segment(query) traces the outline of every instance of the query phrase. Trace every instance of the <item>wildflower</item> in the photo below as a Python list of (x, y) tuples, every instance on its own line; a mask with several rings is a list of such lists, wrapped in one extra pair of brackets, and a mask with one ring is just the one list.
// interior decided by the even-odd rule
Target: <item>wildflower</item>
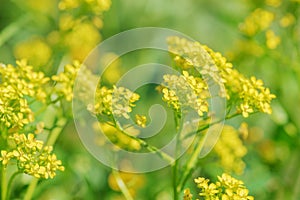
[(135, 117), (137, 125), (138, 125), (144, 128), (145, 126), (146, 128), (146, 123), (147, 121), (146, 116), (140, 115), (136, 114), (138, 115), (135, 115)]
[(44, 39), (38, 37), (34, 37), (28, 40), (17, 44), (14, 49), (14, 54), (17, 59), (27, 59), (32, 65), (41, 67), (42, 66), (48, 63), (50, 59), (52, 54), (52, 50)]
[(1, 161), (2, 161), (2, 165), (4, 166), (8, 166), (7, 165), (9, 161), (13, 156), (12, 152), (8, 152), (5, 150), (1, 150), (0, 162)]
[(57, 95), (62, 97), (66, 99), (67, 101), (71, 101), (73, 97), (73, 87), (77, 73), (80, 68), (81, 64), (80, 65), (79, 61), (74, 61), (72, 65), (71, 64), (67, 64), (64, 68), (64, 71), (58, 74), (59, 75), (54, 75), (52, 76), (52, 80), (56, 82), (54, 93), (57, 93)]
[(112, 116), (112, 114), (118, 117), (123, 117), (126, 119), (130, 119), (129, 114), (132, 110), (132, 109), (135, 105), (134, 103), (140, 98), (139, 95), (123, 87), (118, 87), (114, 86), (113, 89), (109, 89), (106, 87), (102, 87), (96, 91), (96, 103), (93, 109), (95, 113), (99, 115), (103, 115)]
[(246, 155), (247, 151), (246, 147), (243, 145), (242, 141), (239, 137), (239, 132), (235, 129), (229, 125), (225, 125), (221, 133), (220, 138), (216, 144), (213, 150), (218, 156), (219, 157), (221, 166), (225, 169), (226, 172), (234, 172), (238, 174), (240, 174), (244, 171), (245, 164), (242, 159), (245, 155)]
[(83, 61), (86, 57), (96, 45), (100, 42), (101, 38), (100, 34), (96, 27), (91, 23), (93, 22), (82, 22), (75, 24), (71, 31), (66, 33), (66, 34), (63, 41), (64, 45), (68, 48), (72, 58), (76, 59), (80, 61)]
[(274, 49), (279, 45), (281, 41), (280, 37), (275, 35), (275, 34), (272, 30), (268, 30), (266, 33), (266, 44), (269, 49)]
[[(263, 86), (263, 81), (250, 76), (250, 80), (234, 69), (231, 63), (227, 62), (226, 58), (219, 53), (214, 51), (208, 47), (195, 42), (187, 41), (189, 40), (172, 37), (168, 41), (171, 49), (173, 53), (179, 53), (174, 57), (179, 56), (184, 57), (184, 59), (196, 66), (200, 66), (198, 69), (206, 73), (210, 73), (210, 76), (214, 77), (216, 82), (225, 85), (225, 91), (221, 90), (220, 96), (226, 96), (227, 99), (237, 105), (236, 109), (245, 117), (248, 117), (250, 113), (257, 111), (263, 112), (269, 114), (272, 112), (270, 104), (271, 100), (275, 98), (275, 95), (271, 94), (269, 89)], [(163, 90), (164, 96), (164, 100), (166, 101), (176, 109), (178, 109), (183, 105), (180, 105), (179, 100), (188, 97), (188, 99), (183, 102), (189, 102), (196, 96), (191, 94), (187, 95), (187, 92), (183, 93), (188, 87), (180, 82), (187, 82), (194, 90), (195, 86), (191, 83), (205, 83), (202, 78), (188, 77), (191, 76), (187, 74), (181, 77), (167, 75), (164, 81), (170, 89)], [(200, 95), (197, 99), (205, 102), (205, 98), (210, 97), (206, 95)], [(201, 113), (206, 112), (205, 107), (202, 107)], [(213, 67), (212, 69), (207, 69), (208, 66), (216, 66), (217, 68)], [(198, 106), (191, 106), (199, 108), (199, 103), (197, 103)], [(210, 65), (203, 63), (210, 63), (214, 63)], [(201, 62), (203, 65), (207, 67), (201, 67)], [(181, 90), (182, 95), (178, 95)], [(197, 90), (194, 94), (198, 95)], [(206, 88), (201, 86), (202, 90)]]
[(178, 76), (176, 75), (167, 75), (169, 74), (163, 76), (163, 84), (162, 82), (163, 87), (162, 91), (163, 95), (163, 100), (167, 102), (171, 106), (173, 107), (175, 111), (179, 111), (182, 108), (184, 112), (188, 108), (192, 108), (197, 111), (198, 115), (202, 117), (205, 112), (208, 112), (208, 104), (207, 99), (209, 98), (209, 94), (207, 86), (205, 82), (200, 78), (189, 75), (188, 71), (183, 71), (183, 75)]
[(185, 189), (184, 191), (184, 195), (183, 200), (192, 200), (193, 195), (191, 194), (189, 189)]
[(33, 121), (34, 115), (28, 104), (28, 101), (26, 97), (31, 97), (34, 99), (44, 102), (46, 101), (47, 94), (44, 88), (49, 79), (41, 72), (34, 72), (31, 65), (30, 67), (25, 60), (21, 61), (17, 61), (17, 66), (8, 65), (0, 64), (0, 112), (0, 123), (1, 123), (8, 128), (18, 127), (19, 128)]
[(290, 13), (288, 13), (283, 17), (281, 18), (279, 24), (280, 22), (280, 26), (285, 28), (286, 27), (290, 26), (290, 25), (294, 24), (296, 19), (295, 20), (295, 16)]
[(249, 36), (253, 36), (254, 35), (260, 31), (265, 30), (270, 27), (271, 24), (275, 17), (273, 13), (269, 11), (261, 9), (262, 8), (258, 8), (252, 12), (245, 20), (240, 26), (240, 30), (245, 34)]
[(28, 134), (27, 136), (24, 134), (18, 134), (16, 133), (9, 138), (15, 143), (16, 147), (12, 151), (11, 155), (11, 159), (16, 159), (18, 168), (23, 172), (27, 174), (31, 175), (37, 178), (46, 178), (44, 179), (53, 178), (56, 174), (57, 170), (63, 171), (64, 169), (60, 160), (57, 160), (56, 155), (52, 153), (52, 146), (44, 146), (43, 141), (35, 139), (34, 134)]
[[(234, 200), (239, 199), (250, 200), (254, 200), (254, 197), (248, 195), (249, 193), (248, 189), (245, 187), (243, 182), (234, 178), (229, 175), (223, 172), (222, 176), (218, 176), (218, 181), (215, 182), (217, 183), (209, 183), (210, 181), (211, 180), (200, 177), (194, 180), (194, 181), (199, 189), (201, 189), (199, 196), (204, 197), (204, 199), (211, 200)], [(192, 198), (188, 198), (186, 199), (190, 199)]]

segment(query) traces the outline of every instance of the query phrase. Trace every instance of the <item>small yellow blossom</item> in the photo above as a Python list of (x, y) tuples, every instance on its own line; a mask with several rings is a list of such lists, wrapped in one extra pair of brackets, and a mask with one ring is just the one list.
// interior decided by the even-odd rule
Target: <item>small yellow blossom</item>
[(71, 101), (73, 98), (73, 87), (77, 73), (80, 68), (81, 65), (79, 61), (74, 61), (73, 64), (68, 64), (64, 67), (64, 71), (58, 74), (59, 75), (54, 75), (52, 76), (52, 80), (56, 82), (56, 84), (54, 92), (57, 93), (58, 96), (64, 97), (67, 101)]
[(269, 11), (259, 8), (258, 8), (252, 12), (245, 20), (240, 26), (240, 30), (245, 34), (249, 36), (253, 36), (254, 35), (260, 31), (265, 30), (268, 28), (269, 28), (275, 17), (273, 13)]
[(225, 125), (221, 133), (220, 138), (216, 144), (213, 150), (218, 156), (220, 160), (219, 162), (226, 172), (234, 172), (238, 174), (239, 174), (243, 173), (245, 166), (245, 162), (241, 159), (246, 155), (247, 151), (246, 147), (244, 146), (242, 141), (239, 137), (239, 132), (231, 126), (227, 125)]
[[(64, 169), (61, 161), (56, 159), (56, 155), (52, 153), (52, 146), (44, 146), (43, 141), (37, 140), (33, 134), (28, 134), (27, 136), (24, 134), (18, 134), (16, 133), (9, 138), (14, 142), (16, 146), (12, 151), (10, 159), (16, 159), (19, 170), (25, 173), (33, 176), (37, 178), (46, 178), (44, 179), (53, 178), (56, 174), (56, 170), (63, 171)], [(2, 154), (2, 163), (4, 160)]]
[(191, 194), (189, 189), (185, 189), (184, 191), (184, 195), (183, 200), (192, 200), (193, 195)]
[(52, 51), (49, 45), (41, 38), (37, 37), (33, 37), (33, 38), (17, 44), (14, 49), (14, 54), (17, 59), (27, 59), (32, 65), (40, 67), (47, 64), (50, 60), (52, 53)]
[(12, 152), (8, 152), (5, 150), (1, 150), (0, 162), (1, 161), (2, 161), (2, 165), (4, 166), (8, 166), (7, 165), (9, 161), (13, 156), (13, 153)]
[(272, 30), (268, 30), (266, 33), (266, 44), (269, 49), (273, 49), (278, 48), (276, 47), (280, 44), (281, 40), (279, 36), (275, 35), (275, 34)]
[[(218, 181), (215, 183), (209, 183), (210, 181), (211, 180), (200, 177), (194, 180), (198, 188), (201, 189), (199, 196), (200, 196), (207, 200), (254, 200), (254, 197), (248, 195), (249, 192), (242, 181), (236, 179), (225, 173), (223, 173), (222, 176), (218, 176)], [(190, 198), (192, 197), (188, 198), (186, 199), (192, 199)], [(188, 193), (189, 195), (189, 190)]]
[(280, 26), (284, 27), (284, 28), (289, 26), (295, 23), (296, 19), (295, 20), (295, 16), (290, 13), (287, 14), (283, 17), (281, 18), (279, 24), (280, 22)]
[(176, 75), (171, 75), (167, 74), (163, 76), (163, 84), (162, 82), (163, 90), (162, 88), (163, 97), (162, 99), (168, 103), (168, 105), (172, 106), (175, 111), (179, 111), (181, 108), (183, 112), (188, 108), (192, 108), (197, 112), (199, 116), (203, 116), (203, 114), (208, 112), (208, 104), (207, 100), (210, 96), (206, 83), (200, 78), (189, 75), (188, 71), (183, 71), (183, 75), (178, 76)]
[(135, 117), (137, 125), (141, 126), (142, 127), (146, 127), (146, 124), (147, 120), (146, 116), (142, 115), (137, 115), (139, 114), (135, 115)]
[(98, 115), (105, 115), (110, 116), (114, 115), (118, 117), (125, 117), (123, 118), (128, 119), (130, 118), (129, 113), (131, 113), (132, 109), (135, 105), (134, 103), (139, 100), (140, 96), (137, 94), (123, 87), (118, 87), (114, 86), (113, 89), (109, 89), (106, 87), (102, 87), (96, 90), (96, 102), (95, 106), (91, 109), (94, 112)]

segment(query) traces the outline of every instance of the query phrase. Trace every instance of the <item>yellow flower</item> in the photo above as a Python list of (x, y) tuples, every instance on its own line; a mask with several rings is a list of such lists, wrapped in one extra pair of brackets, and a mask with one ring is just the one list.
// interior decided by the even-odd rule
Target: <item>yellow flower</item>
[(272, 30), (268, 30), (266, 33), (266, 44), (269, 49), (273, 49), (277, 48), (277, 47), (280, 43), (281, 41), (280, 37), (275, 35), (275, 34)]
[(196, 110), (199, 116), (203, 116), (203, 114), (208, 112), (208, 104), (207, 99), (210, 97), (206, 83), (200, 78), (189, 75), (188, 71), (183, 71), (183, 75), (178, 76), (176, 75), (171, 75), (167, 74), (163, 76), (163, 90), (162, 88), (163, 97), (162, 99), (168, 103), (168, 105), (172, 106), (175, 111), (179, 111), (181, 108), (184, 112), (189, 108)]
[(146, 124), (147, 120), (146, 116), (140, 115), (136, 114), (138, 115), (135, 115), (135, 117), (137, 125), (141, 126), (142, 127), (146, 127)]
[(269, 28), (275, 17), (273, 13), (269, 11), (259, 8), (258, 8), (252, 12), (245, 20), (240, 26), (240, 30), (245, 34), (249, 36), (253, 36), (254, 35), (258, 32), (266, 29)]
[[(209, 97), (205, 91), (206, 87), (201, 75), (208, 74), (219, 84), (225, 86), (225, 91), (221, 90), (219, 96), (225, 97), (235, 105), (238, 112), (242, 113), (244, 117), (248, 117), (250, 113), (258, 111), (270, 114), (272, 112), (270, 104), (271, 100), (275, 98), (275, 95), (271, 94), (269, 89), (264, 87), (262, 80), (257, 80), (254, 76), (249, 79), (244, 76), (235, 69), (234, 70), (231, 63), (227, 62), (226, 58), (219, 53), (214, 51), (207, 46), (201, 45), (197, 42), (192, 42), (183, 38), (173, 37), (168, 38), (170, 52), (171, 51), (174, 55), (176, 61), (178, 55), (187, 62), (191, 63), (196, 68), (200, 70), (201, 74), (197, 76), (190, 76), (187, 72), (183, 72), (184, 75), (179, 77), (174, 75), (166, 75), (164, 78), (165, 89), (163, 90), (164, 96), (164, 100), (168, 102), (168, 104), (177, 109), (181, 108), (183, 103), (178, 101), (184, 99), (183, 105), (186, 102), (194, 103), (193, 108), (197, 110), (200, 116), (205, 112), (207, 112), (207, 108), (202, 105)], [(186, 89), (189, 84), (196, 92), (197, 98), (192, 94), (187, 94)], [(200, 95), (198, 95), (201, 90), (204, 92)], [(188, 100), (183, 98), (188, 96)], [(179, 94), (180, 91), (184, 94)], [(178, 66), (183, 68), (185, 66)], [(196, 101), (202, 101), (200, 103)]]
[(238, 174), (242, 174), (245, 167), (245, 164), (242, 159), (246, 154), (247, 150), (242, 141), (239, 137), (239, 132), (231, 126), (227, 125), (225, 125), (221, 133), (220, 137), (213, 150), (218, 156), (220, 160), (219, 162), (226, 172), (234, 172)]
[(35, 66), (40, 67), (49, 63), (52, 53), (52, 51), (48, 44), (42, 39), (38, 37), (34, 37), (26, 41), (20, 43), (15, 46), (14, 50), (14, 54), (17, 59), (27, 59), (31, 64)]
[(285, 27), (287, 27), (295, 23), (295, 16), (290, 13), (287, 14), (283, 17), (280, 19), (280, 26)]
[(28, 134), (27, 136), (24, 134), (19, 134), (15, 133), (14, 135), (9, 137), (15, 144), (16, 146), (12, 151), (11, 155), (11, 159), (16, 159), (19, 170), (25, 173), (33, 176), (37, 178), (46, 178), (44, 179), (53, 178), (56, 174), (56, 170), (63, 171), (64, 169), (61, 161), (56, 159), (56, 155), (52, 153), (52, 146), (44, 146), (43, 141), (37, 140), (33, 134)]
[(192, 200), (193, 195), (191, 194), (189, 189), (185, 189), (184, 191), (184, 195), (183, 200)]
[(12, 152), (8, 152), (5, 150), (1, 150), (0, 162), (1, 161), (2, 161), (2, 165), (4, 166), (8, 166), (7, 165), (9, 161), (13, 156)]
[(54, 92), (58, 94), (57, 95), (62, 97), (66, 99), (67, 101), (71, 101), (73, 98), (73, 88), (76, 76), (77, 76), (77, 73), (80, 68), (81, 65), (79, 61), (74, 61), (73, 64), (68, 64), (64, 67), (64, 71), (58, 74), (59, 75), (54, 75), (52, 76), (52, 80), (56, 82), (56, 84)]
[[(204, 197), (204, 199), (211, 200), (254, 200), (254, 197), (248, 195), (249, 192), (242, 181), (236, 179), (225, 173), (223, 173), (222, 176), (218, 176), (218, 181), (215, 183), (209, 183), (210, 181), (211, 180), (200, 177), (194, 180), (198, 188), (201, 189), (199, 196)], [(187, 194), (189, 195), (189, 190)], [(188, 198), (186, 199), (192, 199), (190, 198), (192, 197)]]

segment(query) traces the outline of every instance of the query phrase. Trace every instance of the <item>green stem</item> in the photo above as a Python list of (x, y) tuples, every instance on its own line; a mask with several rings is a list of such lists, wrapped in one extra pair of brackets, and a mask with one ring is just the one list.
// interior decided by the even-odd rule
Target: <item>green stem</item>
[(141, 139), (131, 135), (127, 133), (116, 124), (116, 123), (112, 125), (112, 124), (107, 123), (107, 124), (112, 126), (116, 128), (116, 129), (132, 139), (135, 140), (140, 143), (140, 145), (147, 149), (148, 150), (153, 153), (155, 153), (162, 158), (167, 161), (171, 163), (171, 165), (173, 165), (175, 160), (174, 159), (174, 158), (165, 153), (156, 147), (148, 144), (147, 142)]
[[(177, 159), (177, 157), (179, 154), (180, 149), (179, 149), (181, 144), (180, 141), (181, 141), (180, 138), (181, 138), (180, 131), (176, 137), (175, 157), (175, 160), (173, 170), (173, 186), (174, 200), (178, 200), (179, 198), (179, 191), (177, 191), (177, 181), (178, 167), (180, 163), (179, 164), (179, 159)], [(181, 116), (176, 112), (174, 112), (174, 118), (176, 127), (176, 131), (178, 132), (180, 128), (180, 122)]]
[[(194, 134), (198, 134), (202, 132), (204, 130), (205, 130), (211, 126), (212, 126), (221, 122), (225, 120), (223, 119), (219, 120), (218, 120), (209, 124), (207, 124), (199, 128), (196, 132), (192, 132), (188, 133), (182, 138), (183, 140), (188, 138), (194, 135)], [(225, 119), (226, 120), (230, 119), (241, 114), (242, 113), (237, 112), (231, 115), (226, 116)], [(255, 113), (250, 113), (253, 114)]]
[(122, 179), (118, 171), (116, 170), (114, 170), (112, 171), (118, 185), (120, 189), (126, 200), (133, 200), (133, 198), (130, 193), (127, 187), (126, 186), (126, 185)]
[(2, 200), (6, 200), (7, 190), (7, 182), (6, 171), (6, 167), (2, 166), (1, 171), (1, 198)]
[[(201, 137), (197, 146), (188, 162), (187, 162), (184, 173), (183, 174), (180, 179), (179, 184), (177, 188), (177, 192), (181, 192), (182, 191), (186, 181), (188, 178), (192, 173), (192, 171), (195, 167), (197, 163), (198, 159), (198, 155), (199, 155), (204, 145), (205, 139), (205, 137)], [(211, 126), (219, 123), (223, 121), (224, 120), (218, 120), (218, 121), (208, 124), (207, 124), (204, 126), (203, 126), (196, 131), (197, 136), (203, 131), (207, 129)], [(230, 119), (241, 114), (239, 112), (238, 113), (237, 111), (235, 114), (229, 115), (225, 118), (225, 120)], [(185, 135), (184, 139), (191, 136), (191, 135), (196, 134), (193, 132), (186, 135)]]
[(16, 171), (10, 178), (8, 184), (7, 188), (8, 188), (6, 200), (9, 200), (10, 194), (12, 189), (12, 185), (13, 181), (17, 175), (21, 173), (20, 171)]
[(65, 126), (67, 122), (67, 119), (66, 118), (62, 118), (57, 122), (57, 126), (53, 129), (49, 135), (48, 139), (47, 137), (46, 145), (49, 146), (53, 146), (55, 143), (60, 134)]
[(30, 183), (27, 189), (26, 193), (24, 197), (24, 200), (31, 200), (36, 187), (38, 182), (38, 179), (34, 177), (32, 181)]
[(186, 178), (191, 174), (191, 172), (194, 168), (196, 164), (198, 159), (198, 155), (199, 155), (204, 145), (205, 138), (203, 137), (202, 137), (197, 145), (197, 146), (188, 162), (187, 163), (185, 170), (181, 179), (178, 186), (177, 187), (177, 191), (180, 192), (181, 192), (184, 186)]

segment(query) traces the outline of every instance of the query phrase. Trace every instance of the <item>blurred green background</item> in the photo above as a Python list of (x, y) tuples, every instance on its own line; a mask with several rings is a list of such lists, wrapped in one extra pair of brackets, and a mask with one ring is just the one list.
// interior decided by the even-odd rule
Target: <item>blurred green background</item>
[[(300, 199), (300, 69), (300, 23), (299, 19), (300, 3), (296, 0), (275, 1), (243, 0), (220, 1), (214, 0), (147, 0), (113, 0), (110, 9), (100, 14), (104, 26), (98, 29), (103, 40), (122, 31), (139, 27), (161, 27), (173, 29), (183, 33), (227, 56), (236, 68), (248, 76), (254, 75), (264, 81), (266, 85), (277, 97), (273, 104), (273, 114), (269, 116), (264, 114), (256, 114), (247, 119), (238, 118), (227, 122), (237, 128), (243, 120), (249, 124), (249, 138), (244, 142), (248, 150), (247, 156), (243, 159), (246, 164), (245, 173), (236, 176), (243, 180), (249, 189), (251, 195), (260, 200), (267, 199)], [(65, 172), (59, 173), (55, 179), (42, 182), (36, 190), (36, 199), (114, 199), (124, 199), (109, 176), (111, 172), (109, 168), (101, 164), (88, 153), (82, 145), (75, 130), (73, 123), (71, 119), (55, 146), (55, 151), (62, 160), (66, 168)], [(57, 8), (59, 2), (54, 0), (29, 1), (15, 0), (0, 0), (0, 62), (7, 63), (14, 63), (19, 56), (16, 49), (20, 43), (31, 40), (33, 36), (49, 43), (49, 34), (54, 30), (59, 30), (59, 19), (62, 15)], [(126, 175), (131, 185), (130, 189), (135, 191), (135, 199), (172, 199), (171, 171), (169, 167), (158, 171), (140, 175)], [(261, 8), (274, 13), (274, 19), (268, 30), (273, 30), (280, 39), (280, 43), (274, 48), (268, 48), (266, 30), (261, 30), (254, 35), (248, 35), (242, 32), (240, 28), (247, 16), (257, 8)], [(71, 57), (64, 58), (66, 50), (63, 45), (49, 44), (51, 48), (50, 62), (42, 62), (36, 67), (50, 75), (56, 73), (57, 69)], [(213, 165), (204, 162), (201, 170), (194, 173), (193, 178), (198, 176), (215, 177), (220, 173), (220, 169), (215, 169)], [(295, 18), (292, 24), (286, 27), (280, 25), (280, 20), (289, 13)], [(194, 192), (193, 180), (189, 180), (188, 184)], [(22, 191), (22, 179), (20, 185), (16, 191)], [(69, 13), (76, 15), (81, 12), (77, 10)], [(39, 51), (39, 49), (30, 49), (30, 44), (27, 51)]]

